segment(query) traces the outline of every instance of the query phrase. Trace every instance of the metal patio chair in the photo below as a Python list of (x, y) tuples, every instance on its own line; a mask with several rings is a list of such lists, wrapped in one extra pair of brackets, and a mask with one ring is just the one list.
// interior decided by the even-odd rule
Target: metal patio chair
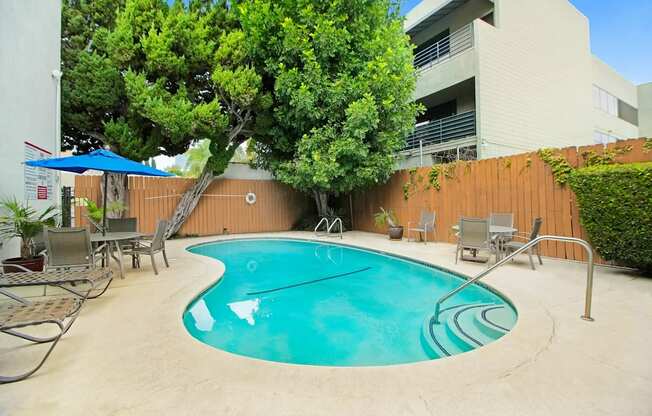
[[(512, 253), (522, 247), (528, 242), (538, 237), (543, 222), (542, 218), (536, 218), (533, 222), (532, 229), (529, 235), (524, 233), (519, 233), (514, 237), (524, 241), (510, 241), (505, 243), (504, 247), (506, 254)], [(538, 258), (540, 265), (543, 265), (540, 253), (540, 245), (538, 244), (534, 247), (530, 247), (527, 252), (532, 270), (536, 270), (535, 267), (532, 255), (534, 251)]]
[[(0, 293), (18, 302), (0, 302), (0, 332), (27, 340), (36, 343), (51, 343), (49, 348), (38, 364), (33, 368), (21, 374), (9, 376), (0, 374), (0, 384), (15, 382), (25, 379), (41, 368), (62, 336), (72, 326), (79, 313), (84, 300), (77, 297), (58, 297), (30, 302), (0, 288)], [(37, 337), (17, 330), (38, 325), (52, 324), (58, 327), (58, 334), (48, 337)]]
[[(502, 226), (505, 227), (514, 228), (514, 213), (491, 213), (489, 217), (490, 225)], [(504, 243), (512, 240), (513, 236), (512, 234), (501, 234), (492, 234), (492, 243), (496, 246), (495, 248), (499, 256), (503, 255), (504, 247)]]
[[(460, 256), (463, 260), (476, 260), (475, 254), (481, 250), (489, 252), (489, 257), (487, 260), (487, 266), (489, 266), (491, 254), (497, 254), (496, 249), (491, 240), (490, 233), (490, 224), (488, 219), (466, 218), (460, 218), (458, 239), (455, 256), (456, 265)], [(464, 258), (464, 250), (471, 250), (474, 254), (473, 259)]]
[(435, 229), (436, 213), (433, 211), (428, 211), (422, 210), (420, 214), (420, 219), (416, 226), (417, 227), (411, 227), (411, 222), (408, 222), (407, 231), (408, 231), (407, 236), (409, 242), (411, 232), (417, 232), (419, 235), (419, 239), (423, 241), (426, 245), (428, 236), (428, 232), (432, 232), (434, 238)]
[[(108, 289), (113, 277), (112, 271), (107, 267), (101, 267), (97, 265), (96, 253), (103, 250), (103, 245), (94, 250), (92, 249), (90, 233), (87, 228), (55, 228), (45, 227), (44, 232), (44, 237), (47, 253), (47, 260), (45, 271), (39, 275), (24, 276), (25, 279), (37, 280), (41, 278), (44, 285), (50, 285), (57, 286), (81, 296), (76, 290), (70, 288), (69, 285), (73, 285), (78, 282), (84, 282), (90, 285), (88, 297), (95, 298), (101, 295)], [(90, 293), (97, 289), (101, 291), (90, 297)], [(103, 288), (98, 289), (105, 281)]]
[[(138, 232), (138, 220), (134, 216), (129, 218), (107, 218), (107, 224), (108, 232)], [(136, 242), (140, 238), (129, 241), (119, 242), (121, 250), (124, 252), (130, 250), (135, 246)], [(136, 256), (132, 254), (132, 267), (135, 268), (137, 263), (136, 262)]]
[(133, 255), (136, 259), (136, 264), (140, 267), (140, 255), (149, 255), (151, 260), (152, 267), (156, 275), (158, 275), (158, 271), (155, 260), (154, 254), (158, 253), (162, 253), (165, 265), (169, 268), (169, 263), (166, 255), (165, 246), (165, 233), (168, 224), (167, 220), (159, 220), (155, 233), (151, 240), (145, 240), (145, 239), (136, 241), (133, 247), (126, 250), (123, 254)]

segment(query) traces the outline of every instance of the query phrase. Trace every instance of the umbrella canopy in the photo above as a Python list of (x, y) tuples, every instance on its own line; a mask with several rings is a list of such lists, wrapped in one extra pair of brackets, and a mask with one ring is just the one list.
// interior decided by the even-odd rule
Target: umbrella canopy
[[(113, 173), (163, 177), (174, 176), (174, 175), (125, 158), (106, 150), (97, 150), (84, 155), (29, 161), (25, 162), (26, 165), (34, 167), (44, 168), (81, 174), (89, 170), (104, 171), (104, 189), (107, 188), (108, 177), (105, 173)], [(104, 209), (102, 221), (102, 234), (106, 234), (106, 209)], [(107, 192), (104, 192), (103, 203), (104, 208), (107, 206)]]
[(171, 174), (128, 159), (106, 150), (97, 150), (84, 155), (30, 161), (24, 162), (29, 166), (77, 173), (81, 174), (88, 170), (94, 170), (113, 173), (152, 176), (175, 176)]

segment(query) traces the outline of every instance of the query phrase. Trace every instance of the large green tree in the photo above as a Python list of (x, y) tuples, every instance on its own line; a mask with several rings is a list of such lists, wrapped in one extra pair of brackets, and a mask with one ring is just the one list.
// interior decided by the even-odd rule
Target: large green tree
[(104, 7), (114, 6), (114, 16), (104, 8), (95, 7), (94, 1), (68, 0), (64, 8), (64, 48), (71, 46), (64, 54), (64, 79), (62, 87), (63, 131), (66, 147), (84, 151), (99, 146), (108, 147), (122, 155), (135, 160), (144, 160), (160, 154), (173, 155), (183, 153), (194, 141), (209, 140), (211, 155), (196, 183), (182, 196), (167, 231), (168, 236), (176, 233), (195, 207), (201, 195), (215, 176), (223, 172), (236, 149), (253, 133), (258, 117), (262, 117), (270, 101), (262, 92), (262, 80), (248, 64), (248, 58), (242, 48), (243, 35), (232, 9), (236, 2), (224, 0), (191, 0), (187, 3), (177, 0), (171, 6), (164, 0), (125, 0), (123, 6), (121, 1), (102, 0)]
[(273, 98), (273, 121), (265, 135), (256, 135), (258, 160), (272, 171), (278, 179), (296, 188), (314, 194), (319, 214), (332, 215), (328, 200), (329, 195), (350, 192), (355, 189), (387, 181), (395, 165), (396, 153), (403, 147), (405, 138), (413, 127), (418, 108), (411, 100), (416, 81), (411, 44), (403, 31), (397, 3), (389, 0), (251, 0), (240, 5), (239, 16), (247, 43), (247, 49)]

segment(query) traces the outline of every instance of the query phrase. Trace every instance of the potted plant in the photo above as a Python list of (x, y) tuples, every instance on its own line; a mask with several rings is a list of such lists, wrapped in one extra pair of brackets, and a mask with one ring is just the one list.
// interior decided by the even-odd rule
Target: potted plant
[[(44, 226), (55, 226), (56, 207), (52, 206), (45, 209), (42, 213), (38, 214), (36, 210), (30, 207), (27, 202), (23, 203), (19, 202), (16, 198), (5, 200), (0, 202), (0, 210), (5, 211), (0, 217), (0, 240), (5, 241), (14, 238), (20, 238), (21, 242), (20, 249), (20, 257), (12, 258), (4, 260), (3, 263), (8, 264), (16, 264), (34, 271), (42, 271), (44, 262), (44, 256), (37, 254), (34, 239), (42, 233)], [(5, 266), (4, 272), (17, 272), (23, 270), (17, 267)]]
[(387, 210), (380, 206), (380, 211), (374, 215), (374, 219), (375, 223), (378, 227), (388, 226), (388, 235), (391, 240), (401, 240), (403, 236), (403, 226), (397, 225), (397, 221), (396, 217), (394, 213), (391, 209)]

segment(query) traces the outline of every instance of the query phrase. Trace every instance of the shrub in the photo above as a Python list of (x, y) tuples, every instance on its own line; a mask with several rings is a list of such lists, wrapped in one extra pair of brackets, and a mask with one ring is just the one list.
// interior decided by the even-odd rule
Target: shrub
[(614, 261), (618, 264), (652, 272), (652, 163), (636, 163), (632, 164), (596, 166), (574, 170), (570, 177), (570, 184), (577, 197), (580, 209), (580, 220), (587, 232), (590, 240), (596, 250), (604, 259)]

